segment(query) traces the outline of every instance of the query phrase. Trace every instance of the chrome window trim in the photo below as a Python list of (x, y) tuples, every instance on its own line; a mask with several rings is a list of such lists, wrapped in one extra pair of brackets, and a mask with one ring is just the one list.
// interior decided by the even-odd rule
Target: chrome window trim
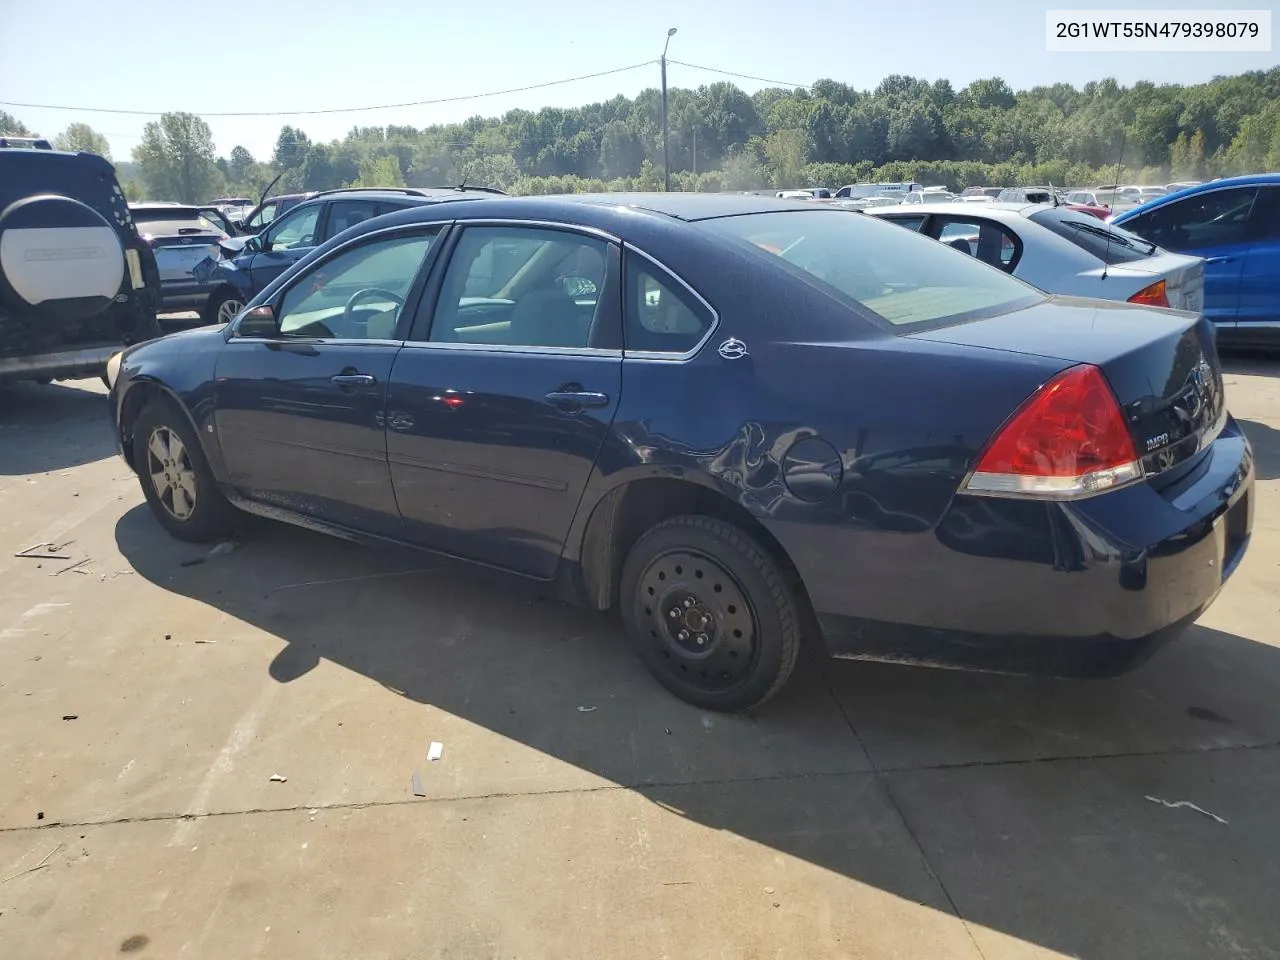
[(637, 247), (624, 241), (624, 253), (638, 255), (679, 283), (689, 293), (710, 313), (712, 321), (702, 338), (690, 349), (682, 353), (655, 351), (630, 351), (625, 348), (626, 338), (628, 306), (625, 299), (626, 293), (626, 260), (624, 255), (623, 270), (623, 292), (624, 296), (623, 311), (623, 356), (628, 359), (643, 359), (676, 362), (688, 361), (701, 352), (720, 325), (720, 315), (710, 303), (678, 273), (656, 258)]

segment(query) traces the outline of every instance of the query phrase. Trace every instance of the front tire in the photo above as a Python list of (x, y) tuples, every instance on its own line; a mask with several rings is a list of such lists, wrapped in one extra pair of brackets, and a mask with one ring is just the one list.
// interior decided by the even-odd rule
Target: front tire
[(689, 515), (671, 518), (652, 527), (635, 544), (624, 563), (620, 591), (623, 619), (640, 659), (660, 683), (679, 698), (704, 709), (727, 712), (746, 710), (765, 702), (782, 688), (793, 671), (800, 648), (800, 616), (796, 601), (776, 560), (749, 535), (738, 527), (710, 517)]
[(193, 429), (184, 414), (169, 400), (152, 400), (141, 412), (133, 428), (134, 462), (145, 497), (155, 517), (173, 537), (192, 542), (204, 542), (224, 536), (234, 528), (237, 513), (220, 491)]
[(245, 302), (240, 294), (228, 289), (224, 289), (213, 294), (202, 312), (202, 318), (205, 324), (212, 324), (229, 323), (243, 309)]

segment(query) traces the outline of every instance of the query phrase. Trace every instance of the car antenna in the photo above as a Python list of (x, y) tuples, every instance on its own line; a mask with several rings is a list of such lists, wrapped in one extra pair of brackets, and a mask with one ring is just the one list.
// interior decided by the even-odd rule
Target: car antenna
[[(1117, 164), (1113, 194), (1114, 201), (1115, 191), (1119, 189), (1119, 180), (1122, 170), (1123, 158), (1123, 154), (1125, 143), (1125, 129), (1122, 125), (1121, 132), (1121, 137), (1119, 155)], [(1111, 224), (1108, 224), (1104, 257), (1104, 268), (1101, 278), (1104, 282), (1107, 279), (1109, 267), (1109, 250), (1111, 243), (1112, 232), (1109, 228)]]

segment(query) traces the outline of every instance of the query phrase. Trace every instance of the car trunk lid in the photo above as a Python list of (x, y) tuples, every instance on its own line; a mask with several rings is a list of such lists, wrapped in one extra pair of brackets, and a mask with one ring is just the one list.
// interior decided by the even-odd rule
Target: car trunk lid
[(1201, 258), (1161, 251), (1155, 255), (1142, 260), (1112, 266), (1107, 269), (1107, 277), (1122, 283), (1131, 280), (1131, 285), (1137, 289), (1143, 289), (1161, 279), (1165, 280), (1165, 290), (1170, 308), (1200, 313), (1204, 304), (1204, 262)]
[(1217, 436), (1226, 418), (1221, 369), (1209, 322), (1194, 314), (1107, 301), (1054, 297), (1028, 309), (938, 329), (908, 335), (915, 339), (977, 347), (1096, 365), (1103, 371), (1122, 408), (1137, 453), (1148, 477), (1160, 476), (1192, 458)]

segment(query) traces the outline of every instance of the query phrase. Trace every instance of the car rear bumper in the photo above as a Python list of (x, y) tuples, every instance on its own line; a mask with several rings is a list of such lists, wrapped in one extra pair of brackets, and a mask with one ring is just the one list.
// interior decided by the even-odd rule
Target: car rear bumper
[(1060, 504), (958, 495), (940, 525), (927, 533), (911, 534), (882, 560), (884, 573), (836, 591), (830, 577), (806, 582), (828, 649), (834, 656), (914, 662), (956, 668), (1071, 676), (1109, 676), (1133, 666), (1185, 628), (1208, 607), (1245, 554), (1252, 526), (1254, 467), (1250, 445), (1232, 420), (1194, 468), (1161, 490), (1147, 482), (1082, 501)]
[(188, 280), (176, 280), (161, 283), (161, 310), (186, 309), (200, 309), (205, 305), (215, 286), (213, 283)]

